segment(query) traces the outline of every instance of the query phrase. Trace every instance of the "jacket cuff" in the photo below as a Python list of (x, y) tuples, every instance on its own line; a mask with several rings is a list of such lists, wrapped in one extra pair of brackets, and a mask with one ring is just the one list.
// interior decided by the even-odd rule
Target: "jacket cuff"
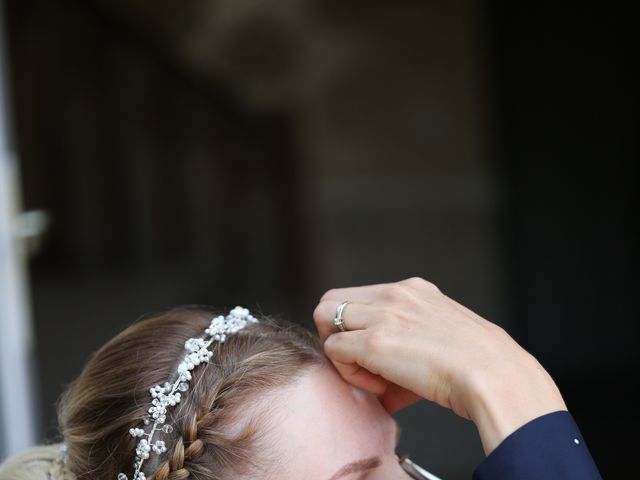
[(571, 414), (566, 411), (557, 411), (533, 419), (506, 437), (482, 462), (474, 471), (472, 480), (603, 480), (595, 464), (584, 440)]

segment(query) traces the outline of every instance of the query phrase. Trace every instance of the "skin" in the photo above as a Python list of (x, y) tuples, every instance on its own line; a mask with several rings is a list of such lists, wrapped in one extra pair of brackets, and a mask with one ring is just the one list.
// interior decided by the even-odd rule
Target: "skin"
[[(513, 340), (504, 330), (446, 296), (433, 284), (418, 276), (399, 282), (329, 290), (322, 297), (313, 315), (326, 354), (346, 382), (363, 390), (374, 393), (386, 412), (392, 413), (421, 399), (434, 402), (473, 422), (477, 427), (485, 454), (490, 454), (507, 436), (526, 423), (544, 414), (568, 409), (553, 380), (536, 359)], [(346, 300), (350, 301), (343, 313), (348, 332), (340, 332), (333, 322), (338, 304)]]
[(277, 433), (273, 438), (275, 445), (277, 458), (281, 459), (278, 479), (330, 480), (343, 466), (352, 462), (379, 456), (379, 465), (369, 469), (340, 476), (340, 480), (390, 480), (410, 478), (399, 466), (395, 450), (398, 438), (395, 421), (382, 405), (376, 395), (353, 386), (343, 380), (330, 363), (320, 368), (309, 369), (298, 381), (276, 393), (274, 414)]

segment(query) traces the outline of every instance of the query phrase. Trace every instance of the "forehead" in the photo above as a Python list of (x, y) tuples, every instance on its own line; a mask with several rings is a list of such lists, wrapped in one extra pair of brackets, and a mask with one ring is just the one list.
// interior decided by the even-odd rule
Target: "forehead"
[(274, 404), (273, 432), (275, 439), (275, 448), (280, 457), (280, 462), (286, 471), (278, 478), (307, 478), (311, 480), (326, 480), (341, 467), (347, 463), (369, 457), (386, 453), (393, 450), (392, 440), (394, 427), (392, 418), (380, 404), (374, 395), (347, 384), (332, 367), (323, 367), (307, 371), (295, 384), (283, 389), (273, 398)]

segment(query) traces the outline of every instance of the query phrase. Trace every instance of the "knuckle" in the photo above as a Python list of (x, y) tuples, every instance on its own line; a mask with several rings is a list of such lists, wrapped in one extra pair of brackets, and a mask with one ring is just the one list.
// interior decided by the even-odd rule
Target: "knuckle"
[(398, 301), (402, 300), (406, 298), (408, 293), (406, 287), (398, 283), (390, 285), (385, 291), (384, 294), (385, 298), (391, 301)]
[(428, 282), (424, 279), (418, 276), (414, 276), (402, 281), (401, 283), (405, 284), (410, 287), (416, 288), (420, 288), (425, 286)]
[(315, 308), (312, 314), (314, 320), (317, 324), (320, 320), (322, 315), (323, 310), (323, 306), (321, 301)]
[(440, 289), (433, 283), (425, 280), (423, 287), (424, 289), (433, 293), (441, 293)]
[(423, 278), (418, 276), (414, 276), (400, 282), (399, 284), (419, 290), (430, 291), (436, 293), (440, 293), (439, 288), (433, 283)]
[(320, 302), (328, 300), (335, 297), (337, 292), (337, 289), (333, 288), (326, 291), (322, 296), (320, 300)]
[(330, 312), (332, 308), (331, 306), (331, 302), (327, 301), (321, 301), (315, 308), (312, 314), (313, 319), (315, 323), (318, 327), (326, 326), (328, 319), (329, 321)]

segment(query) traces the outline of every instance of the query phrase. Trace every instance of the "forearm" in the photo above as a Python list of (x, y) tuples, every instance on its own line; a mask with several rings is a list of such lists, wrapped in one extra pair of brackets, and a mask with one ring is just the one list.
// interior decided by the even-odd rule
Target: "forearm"
[(523, 362), (516, 365), (499, 365), (488, 367), (476, 373), (476, 377), (471, 383), (469, 417), (476, 424), (486, 456), (490, 454), (504, 439), (524, 424), (542, 415), (568, 409), (554, 381), (539, 363), (531, 356), (524, 351)]

